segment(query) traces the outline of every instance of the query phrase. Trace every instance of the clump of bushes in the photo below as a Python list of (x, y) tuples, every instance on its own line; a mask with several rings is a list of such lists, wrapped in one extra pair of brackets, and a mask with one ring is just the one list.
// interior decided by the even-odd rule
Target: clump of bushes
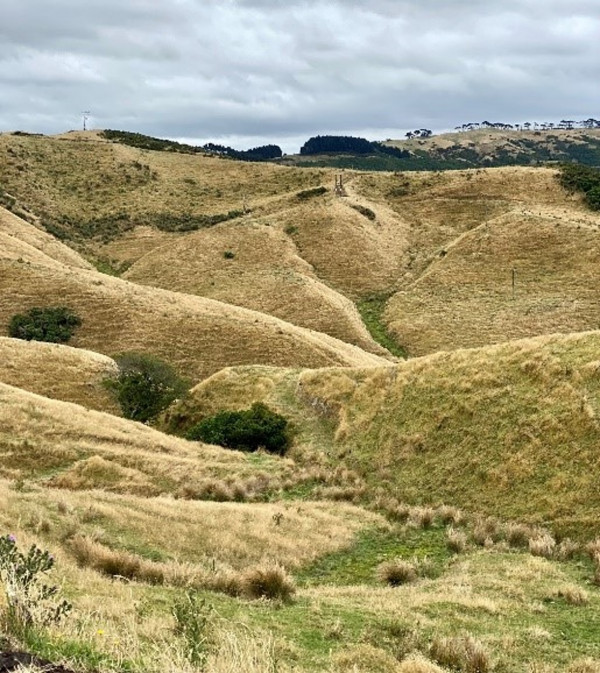
[(600, 170), (592, 167), (579, 164), (566, 164), (561, 167), (561, 172), (559, 178), (562, 185), (567, 190), (572, 192), (579, 191), (584, 193), (587, 205), (593, 210), (600, 210)]
[(81, 318), (68, 308), (64, 307), (34, 307), (24, 314), (17, 314), (12, 317), (9, 326), (9, 336), (15, 338), (26, 340), (32, 340), (56, 343), (67, 343), (73, 335), (75, 330), (82, 323)]
[(255, 451), (262, 447), (268, 452), (283, 455), (289, 447), (290, 439), (287, 420), (279, 414), (270, 410), (264, 403), (254, 403), (250, 409), (239, 411), (223, 411), (211, 417), (205, 419), (190, 429), (186, 434), (186, 438), (195, 441), (200, 441), (249, 452)]
[(45, 584), (46, 576), (54, 565), (54, 558), (49, 552), (32, 545), (26, 553), (19, 550), (16, 539), (13, 535), (5, 535), (0, 538), (0, 579), (5, 595), (5, 606), (1, 614), (3, 630), (19, 636), (31, 628), (47, 626), (60, 621), (71, 609), (72, 605), (65, 600), (58, 600), (59, 586)]
[(176, 399), (186, 393), (189, 386), (187, 382), (178, 375), (170, 365), (154, 356), (146, 354), (131, 352), (114, 357), (120, 369), (116, 379), (111, 379), (106, 382), (107, 387), (115, 392), (123, 414), (126, 418), (145, 423), (152, 421)]

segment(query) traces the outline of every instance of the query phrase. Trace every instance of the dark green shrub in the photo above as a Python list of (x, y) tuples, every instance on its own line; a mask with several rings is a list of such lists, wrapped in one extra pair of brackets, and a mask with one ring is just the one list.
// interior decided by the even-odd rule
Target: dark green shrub
[(324, 195), (328, 191), (326, 187), (321, 186), (314, 188), (308, 189), (301, 191), (296, 194), (296, 198), (300, 200), (307, 200), (316, 197)]
[(115, 392), (123, 414), (127, 418), (141, 422), (148, 422), (154, 419), (177, 398), (185, 394), (189, 386), (174, 370), (170, 365), (151, 355), (139, 353), (125, 353), (115, 358), (119, 368), (119, 373), (116, 379), (107, 381), (107, 386)]
[(186, 437), (191, 440), (202, 441), (244, 451), (255, 451), (261, 447), (269, 452), (283, 455), (289, 446), (289, 436), (287, 430), (287, 420), (261, 403), (255, 403), (250, 409), (241, 411), (223, 411), (198, 423), (187, 432)]
[(77, 327), (81, 325), (81, 319), (67, 307), (52, 307), (44, 308), (36, 307), (31, 309), (25, 314), (17, 314), (12, 317), (9, 326), (9, 335), (14, 338), (59, 343), (65, 343), (69, 341)]

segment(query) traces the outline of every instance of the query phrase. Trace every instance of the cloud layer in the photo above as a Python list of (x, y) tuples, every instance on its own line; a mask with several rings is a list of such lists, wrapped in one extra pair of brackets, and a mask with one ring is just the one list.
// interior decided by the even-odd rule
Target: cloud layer
[(316, 133), (362, 133), (374, 138), (403, 135), (404, 130), (419, 127), (446, 129), (467, 121), (551, 121), (600, 115), (600, 17), (596, 0), (573, 0), (568, 4), (554, 0), (444, 0), (327, 0), (118, 0), (3, 0), (0, 9), (0, 130), (20, 129), (52, 133), (79, 126), (81, 110), (91, 109), (96, 127), (135, 130), (160, 136), (234, 142), (240, 147), (272, 141), (294, 151), (294, 144)]

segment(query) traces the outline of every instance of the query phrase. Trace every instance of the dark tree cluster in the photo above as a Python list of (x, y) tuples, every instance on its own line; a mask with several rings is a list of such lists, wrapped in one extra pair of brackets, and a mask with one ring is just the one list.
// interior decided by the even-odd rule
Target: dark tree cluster
[(331, 153), (338, 154), (342, 153), (361, 154), (369, 154), (374, 152), (374, 144), (363, 138), (348, 136), (336, 136), (328, 135), (322, 136), (318, 135), (309, 139), (305, 143), (300, 150), (300, 155), (314, 155)]
[(272, 144), (258, 147), (247, 150), (237, 150), (233, 148), (213, 143), (208, 143), (202, 146), (195, 146), (164, 139), (156, 138), (142, 134), (109, 129), (102, 132), (104, 138), (142, 149), (183, 153), (190, 154), (201, 154), (210, 153), (245, 161), (266, 161), (282, 157), (282, 151), (280, 147)]
[(195, 441), (201, 441), (222, 446), (233, 449), (252, 452), (262, 447), (268, 452), (283, 455), (289, 446), (290, 440), (287, 420), (282, 416), (261, 403), (254, 403), (250, 409), (239, 411), (222, 411), (213, 416), (206, 418), (187, 432), (186, 438)]
[(213, 143), (207, 143), (201, 148), (206, 151), (215, 154), (245, 161), (266, 161), (280, 158), (283, 156), (281, 148), (279, 146), (271, 144), (241, 151), (225, 146)]
[(584, 194), (585, 201), (592, 210), (600, 210), (600, 170), (592, 167), (578, 164), (566, 164), (562, 166), (560, 174), (560, 181), (563, 187), (569, 191), (574, 192), (578, 191)]

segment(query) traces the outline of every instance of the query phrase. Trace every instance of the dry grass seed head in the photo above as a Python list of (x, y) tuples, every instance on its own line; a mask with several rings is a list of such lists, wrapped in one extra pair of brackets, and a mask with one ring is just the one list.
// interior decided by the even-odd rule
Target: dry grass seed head
[(528, 545), (529, 552), (533, 555), (543, 557), (548, 559), (552, 557), (556, 547), (556, 543), (553, 537), (548, 532), (543, 532), (529, 540)]
[(378, 580), (393, 587), (416, 581), (418, 576), (416, 563), (399, 558), (390, 561), (386, 561), (380, 564), (376, 570), (376, 576)]
[(267, 598), (265, 599), (287, 601), (291, 599), (295, 592), (295, 586), (293, 580), (282, 566), (276, 563), (264, 563), (243, 573), (241, 577), (241, 588), (242, 594), (249, 598), (254, 599)]
[(464, 552), (467, 546), (467, 536), (464, 532), (456, 530), (452, 526), (447, 529), (446, 533), (447, 545), (448, 549), (453, 552), (458, 554)]

